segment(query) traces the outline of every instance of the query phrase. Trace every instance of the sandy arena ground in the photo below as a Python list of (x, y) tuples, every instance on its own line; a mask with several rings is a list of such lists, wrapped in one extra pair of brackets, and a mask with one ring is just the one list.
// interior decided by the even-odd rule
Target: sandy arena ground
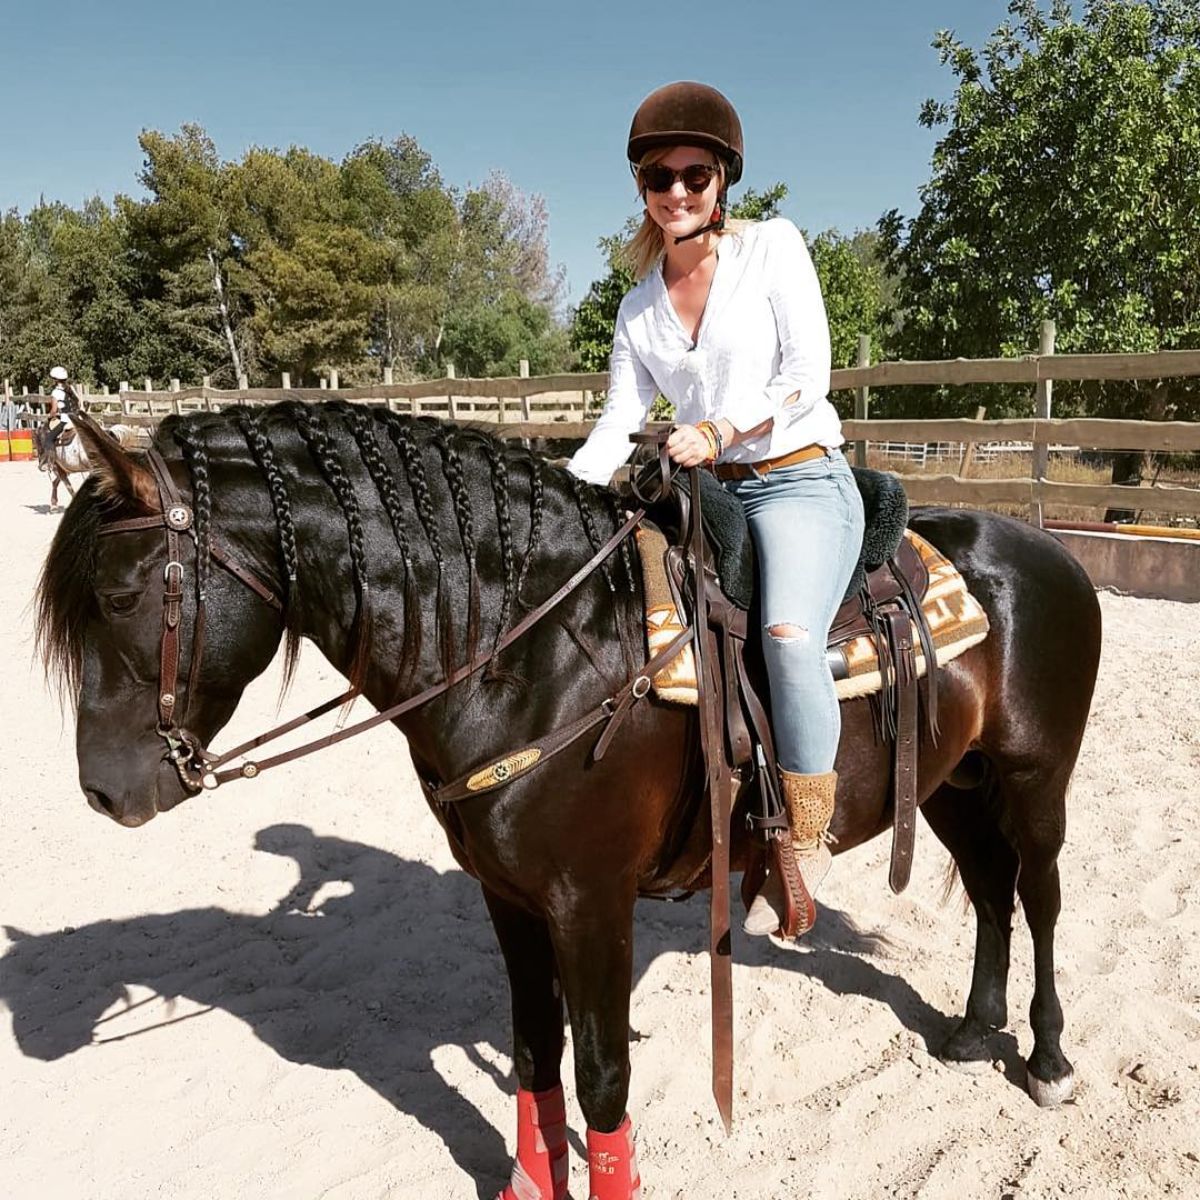
[[(0, 1023), (0, 1193), (13, 1200), (477, 1198), (490, 1200), (507, 1177), (514, 1133), (506, 980), (475, 884), (456, 869), (415, 784), (400, 737), (388, 728), (258, 781), (195, 800), (133, 832), (90, 811), (76, 786), (72, 728), (31, 663), (29, 601), (36, 570), (59, 519), (46, 513), (47, 487), (32, 465), (1, 464), (5, 826), (0, 859), (0, 996), (9, 1011)], [(964, 1005), (975, 935), (958, 898), (941, 903), (946, 854), (922, 826), (913, 883), (901, 899), (887, 892), (884, 840), (837, 859), (818, 930), (798, 952), (738, 940), (735, 972), (738, 1070), (734, 1134), (724, 1137), (709, 1095), (706, 905), (643, 905), (638, 919), (631, 1098), (647, 1199), (1144, 1197), (1200, 1194), (1200, 606), (1102, 596), (1107, 638), (1098, 693), (1073, 792), (1057, 953), (1067, 1052), (1077, 1071), (1076, 1100), (1059, 1111), (1038, 1111), (1022, 1089), (1032, 982), (1030, 940), (1020, 917), (1014, 934), (1009, 1029), (996, 1039), (995, 1070), (971, 1077), (943, 1067), (933, 1055)], [(274, 722), (277, 676), (255, 685), (219, 744)], [(309, 651), (287, 711), (333, 692), (339, 678)], [(574, 1196), (586, 1196), (580, 1115), (569, 1086)]]

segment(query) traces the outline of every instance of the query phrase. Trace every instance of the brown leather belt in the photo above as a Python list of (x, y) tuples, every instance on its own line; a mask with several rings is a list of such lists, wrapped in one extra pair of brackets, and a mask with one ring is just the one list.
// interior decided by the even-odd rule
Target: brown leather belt
[(752, 463), (733, 462), (717, 464), (714, 468), (715, 475), (722, 481), (733, 480), (742, 480), (765, 475), (775, 470), (812, 460), (830, 454), (827, 448), (817, 444), (811, 444), (790, 453)]

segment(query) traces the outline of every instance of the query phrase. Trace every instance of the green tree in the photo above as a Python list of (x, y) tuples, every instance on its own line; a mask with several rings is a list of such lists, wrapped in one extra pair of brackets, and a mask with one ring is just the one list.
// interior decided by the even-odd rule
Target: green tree
[(568, 335), (547, 307), (537, 304), (516, 290), (508, 290), (498, 300), (466, 309), (455, 309), (447, 318), (442, 350), (445, 359), (454, 363), (459, 374), (476, 377), (517, 375), (521, 358), (527, 360), (533, 375), (553, 373), (562, 370), (569, 357)]
[(230, 224), (239, 252), (226, 268), (231, 286), (245, 298), (244, 331), (260, 377), (273, 378), (286, 369), (295, 383), (312, 382), (315, 376), (336, 367), (349, 380), (367, 358), (372, 308), (370, 281), (380, 253), (369, 230), (349, 219), (341, 174), (336, 163), (295, 146), (284, 153), (255, 147), (229, 169)]
[(147, 374), (193, 376), (204, 369), (232, 383), (248, 370), (246, 337), (240, 323), (246, 314), (246, 301), (234, 284), (239, 251), (231, 219), (229, 167), (220, 161), (214, 142), (200, 126), (186, 123), (173, 138), (149, 129), (138, 138), (146, 159), (139, 180), (150, 194), (142, 202), (118, 196), (118, 210), (126, 223), (137, 298), (143, 321), (143, 368)]
[(607, 371), (611, 353), (617, 313), (622, 299), (636, 281), (624, 254), (624, 246), (636, 230), (638, 222), (632, 217), (626, 224), (624, 233), (601, 238), (598, 245), (605, 257), (607, 272), (601, 279), (594, 281), (573, 314), (569, 331), (569, 341), (579, 370), (587, 372)]
[(391, 142), (371, 141), (358, 146), (340, 165), (346, 220), (368, 236), (373, 250), (364, 265), (364, 282), (370, 291), (369, 354), (378, 364), (400, 369), (402, 374), (416, 374), (419, 365), (431, 359), (443, 319), (448, 283), (458, 242), (457, 216), (454, 200), (428, 154), (406, 134)]
[[(1195, 0), (1088, 0), (1078, 20), (1068, 2), (1055, 0), (1048, 13), (1034, 0), (1013, 0), (1009, 17), (978, 52), (943, 30), (933, 42), (957, 83), (950, 103), (926, 102), (919, 120), (928, 128), (946, 127), (935, 151), (919, 214), (909, 222), (891, 211), (879, 223), (886, 268), (898, 280), (894, 307), (896, 350), (909, 359), (1023, 354), (1036, 347), (1042, 318), (1057, 320), (1059, 352), (1133, 352), (1200, 346), (1200, 7)], [(1105, 415), (1200, 416), (1196, 384), (1095, 384), (1055, 387), (1056, 411)], [(909, 407), (966, 413), (980, 398), (957, 390), (909, 399)], [(1028, 411), (1029, 393), (996, 388), (988, 401), (993, 413)]]
[(85, 354), (82, 340), (72, 328), (63, 289), (54, 276), (52, 246), (56, 224), (65, 208), (42, 205), (23, 221), (16, 212), (6, 213), (0, 221), (0, 373), (10, 378), (14, 385), (36, 388), (46, 380), (49, 367), (59, 362), (76, 371)]
[(835, 368), (853, 366), (857, 361), (859, 335), (866, 334), (871, 337), (873, 358), (877, 360), (886, 353), (886, 335), (883, 323), (884, 272), (875, 249), (877, 238), (872, 232), (860, 232), (848, 238), (831, 229), (809, 241), (813, 262), (820, 282), (830, 328), (832, 364)]
[[(514, 372), (519, 358), (526, 358), (541, 371), (563, 370), (569, 363), (570, 354), (565, 330), (559, 324), (556, 313), (563, 277), (550, 269), (547, 214), (541, 197), (524, 195), (502, 175), (494, 172), (478, 187), (457, 195), (457, 235), (445, 297), (445, 306), (429, 366), (452, 363), (475, 375), (485, 364), (509, 363)], [(466, 335), (468, 330), (480, 342), (477, 348)]]
[(55, 205), (52, 215), (47, 205), (29, 214), (50, 220), (48, 247), (51, 274), (61, 292), (66, 321), (83, 346), (79, 358), (67, 364), (74, 376), (92, 384), (110, 380), (129, 379), (155, 372), (162, 355), (149, 350), (146, 314), (139, 310), (125, 224), (120, 214), (97, 196), (77, 210)]

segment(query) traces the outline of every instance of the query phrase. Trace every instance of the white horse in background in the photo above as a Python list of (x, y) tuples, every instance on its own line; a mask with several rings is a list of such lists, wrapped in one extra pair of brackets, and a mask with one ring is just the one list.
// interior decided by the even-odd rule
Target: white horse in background
[[(64, 444), (55, 444), (52, 453), (49, 445), (50, 435), (49, 426), (41, 426), (35, 433), (39, 469), (50, 474), (52, 482), (49, 512), (58, 512), (58, 485), (63, 482), (71, 496), (75, 496), (75, 490), (69, 478), (71, 474), (89, 472), (90, 465), (81, 440), (72, 430), (68, 441)], [(124, 448), (137, 448), (140, 443), (140, 431), (135, 427), (116, 423), (105, 430)]]

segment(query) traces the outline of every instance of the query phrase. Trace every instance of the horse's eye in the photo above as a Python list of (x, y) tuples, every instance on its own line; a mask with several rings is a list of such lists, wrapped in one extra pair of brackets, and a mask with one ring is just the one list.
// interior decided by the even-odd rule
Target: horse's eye
[(120, 594), (109, 595), (104, 598), (106, 607), (115, 615), (121, 616), (130, 614), (136, 608), (140, 598), (140, 593), (124, 593)]

